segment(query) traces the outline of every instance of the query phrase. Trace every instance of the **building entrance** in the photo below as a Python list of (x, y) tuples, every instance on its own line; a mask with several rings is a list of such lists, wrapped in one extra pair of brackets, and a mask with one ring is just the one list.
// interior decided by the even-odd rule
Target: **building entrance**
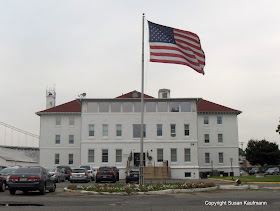
[[(134, 153), (134, 166), (140, 166), (140, 153)], [(145, 157), (146, 159), (145, 153), (143, 153), (143, 164), (145, 167)]]

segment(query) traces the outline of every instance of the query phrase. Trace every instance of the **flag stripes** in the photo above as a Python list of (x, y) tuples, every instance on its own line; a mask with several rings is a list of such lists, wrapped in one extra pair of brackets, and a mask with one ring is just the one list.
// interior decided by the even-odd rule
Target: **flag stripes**
[[(199, 37), (194, 33), (172, 28), (156, 24), (149, 22), (150, 34), (150, 61), (153, 62), (169, 63), (186, 65), (198, 72), (204, 74), (205, 56), (201, 46)], [(166, 40), (167, 33), (168, 31), (168, 37), (172, 36), (170, 40), (174, 40), (176, 42), (172, 42), (167, 39)]]

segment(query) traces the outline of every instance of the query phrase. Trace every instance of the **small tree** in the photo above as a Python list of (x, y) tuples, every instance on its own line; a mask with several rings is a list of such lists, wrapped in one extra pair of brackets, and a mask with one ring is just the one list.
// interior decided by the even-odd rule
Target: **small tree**
[(247, 145), (247, 147), (245, 151), (246, 153), (246, 159), (253, 165), (261, 165), (262, 167), (265, 165), (278, 165), (280, 162), (280, 151), (277, 144), (275, 143), (271, 143), (265, 140), (257, 141), (259, 140), (250, 140)]

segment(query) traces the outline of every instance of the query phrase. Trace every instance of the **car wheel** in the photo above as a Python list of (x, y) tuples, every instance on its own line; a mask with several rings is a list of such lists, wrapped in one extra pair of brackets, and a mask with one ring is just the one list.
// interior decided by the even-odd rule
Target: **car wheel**
[(0, 188), (0, 192), (4, 192), (6, 187), (5, 183), (3, 182)]
[(46, 188), (45, 183), (42, 188), (39, 190), (41, 195), (45, 195), (46, 191)]
[(65, 178), (64, 176), (62, 181), (65, 182)]
[(96, 179), (96, 183), (99, 183), (100, 181)]
[(55, 192), (56, 188), (56, 184), (54, 182), (53, 185), (52, 189), (49, 190), (49, 192)]
[(10, 195), (15, 195), (16, 191), (17, 190), (11, 189), (10, 190), (9, 189)]
[(28, 193), (28, 190), (23, 190), (23, 193), (26, 194)]

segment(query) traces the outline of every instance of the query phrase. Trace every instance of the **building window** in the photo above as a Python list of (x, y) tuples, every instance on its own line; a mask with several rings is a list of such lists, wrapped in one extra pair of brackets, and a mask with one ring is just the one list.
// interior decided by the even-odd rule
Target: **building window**
[(73, 125), (72, 126), (75, 124), (75, 118), (73, 117), (69, 117), (69, 125)]
[(89, 149), (88, 152), (88, 161), (89, 163), (93, 163), (94, 162), (94, 158), (95, 154), (93, 153), (96, 152), (92, 149)]
[(210, 143), (209, 134), (204, 134), (204, 137), (205, 143)]
[(154, 102), (146, 102), (146, 112), (156, 112), (156, 103)]
[(102, 127), (102, 133), (103, 137), (108, 137), (108, 124), (103, 124)]
[(185, 162), (190, 162), (191, 160), (191, 149), (189, 148), (185, 148), (184, 151), (185, 158)]
[(163, 135), (162, 128), (162, 124), (157, 124), (157, 136), (162, 136)]
[(217, 124), (222, 124), (222, 116), (218, 116), (217, 119)]
[(61, 125), (61, 117), (56, 117), (56, 125)]
[(191, 112), (191, 103), (189, 102), (181, 102), (181, 111), (184, 112)]
[(89, 136), (94, 136), (94, 124), (90, 124), (89, 127)]
[(170, 102), (169, 104), (170, 108), (170, 112), (179, 112), (179, 107), (180, 103), (178, 102)]
[(111, 105), (111, 112), (121, 112), (121, 103), (117, 102), (113, 102)]
[(69, 154), (69, 164), (73, 164), (73, 154)]
[(116, 162), (122, 162), (122, 150), (121, 149), (117, 149), (116, 152)]
[(184, 127), (184, 134), (185, 136), (189, 136), (189, 131), (190, 133), (189, 128), (189, 124), (185, 124)]
[(163, 149), (157, 149), (157, 162), (163, 162)]
[(123, 105), (123, 112), (132, 112), (132, 108), (133, 106), (132, 102), (124, 102)]
[(141, 102), (135, 102), (134, 105), (134, 112), (141, 112)]
[(209, 117), (208, 116), (204, 116), (204, 124), (209, 124)]
[(176, 137), (176, 124), (171, 124), (170, 127), (171, 133), (171, 137)]
[(74, 144), (74, 135), (69, 135), (69, 144)]
[(205, 153), (205, 163), (209, 164), (210, 162), (210, 153)]
[(108, 151), (109, 150), (106, 149), (102, 150), (102, 162), (108, 162)]
[(55, 142), (56, 144), (60, 144), (60, 135), (56, 135), (55, 138)]
[(99, 107), (99, 112), (109, 112), (109, 108), (110, 104), (107, 102), (100, 102)]
[(223, 152), (219, 153), (219, 163), (224, 163), (223, 158)]
[(223, 134), (218, 134), (218, 143), (222, 143), (223, 141)]
[(166, 102), (158, 102), (158, 112), (167, 112), (168, 110), (168, 103)]
[(59, 154), (55, 154), (55, 164), (59, 164), (60, 162), (60, 155)]
[(121, 137), (122, 135), (122, 125), (121, 124), (117, 124), (116, 127), (116, 135), (117, 137)]
[(185, 172), (185, 177), (191, 177), (191, 172)]
[[(140, 137), (141, 131), (140, 133), (141, 129), (141, 124), (133, 124), (133, 138), (140, 138)], [(146, 124), (144, 124), (143, 127), (143, 137), (146, 138)]]
[(171, 162), (177, 162), (177, 150), (178, 149), (175, 148), (171, 149)]

